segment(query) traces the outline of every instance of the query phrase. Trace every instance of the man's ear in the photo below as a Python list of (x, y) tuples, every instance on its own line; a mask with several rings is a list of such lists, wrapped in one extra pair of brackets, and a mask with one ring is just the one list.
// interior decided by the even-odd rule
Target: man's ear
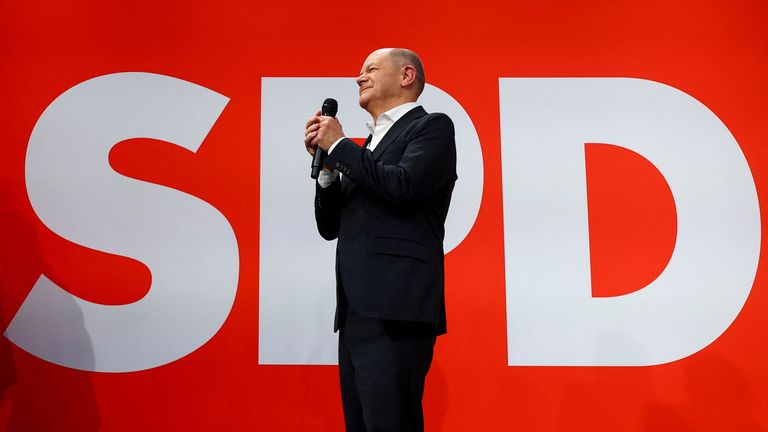
[(401, 83), (401, 87), (408, 87), (416, 82), (416, 72), (415, 68), (411, 65), (407, 65), (402, 68)]

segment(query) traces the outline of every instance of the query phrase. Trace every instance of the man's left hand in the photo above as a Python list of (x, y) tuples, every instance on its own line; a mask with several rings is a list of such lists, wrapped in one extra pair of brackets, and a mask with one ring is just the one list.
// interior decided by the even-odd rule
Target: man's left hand
[(318, 118), (319, 122), (315, 124), (317, 132), (315, 139), (316, 144), (322, 149), (327, 152), (332, 144), (339, 139), (345, 136), (340, 122), (335, 117), (319, 116)]

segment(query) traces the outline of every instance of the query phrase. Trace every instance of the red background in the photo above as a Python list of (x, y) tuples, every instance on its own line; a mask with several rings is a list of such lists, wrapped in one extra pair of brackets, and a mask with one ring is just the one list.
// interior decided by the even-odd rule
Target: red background
[[(482, 143), (485, 175), (482, 206), (473, 230), (447, 258), (447, 297), (450, 331), (439, 339), (425, 397), (427, 430), (449, 431), (677, 431), (768, 430), (768, 349), (764, 336), (768, 326), (765, 259), (761, 259), (755, 285), (740, 315), (723, 335), (699, 353), (671, 364), (649, 367), (507, 367), (498, 86), (498, 77), (639, 77), (671, 85), (695, 97), (718, 115), (738, 141), (752, 170), (761, 203), (766, 201), (768, 66), (768, 3), (761, 1), (631, 2), (627, 1), (417, 2), (159, 2), (27, 2), (8, 0), (0, 5), (0, 327), (6, 327), (41, 272), (73, 293), (96, 302), (118, 304), (138, 300), (149, 287), (150, 274), (141, 263), (85, 249), (62, 240), (44, 227), (31, 209), (24, 186), (24, 156), (29, 135), (41, 112), (63, 91), (94, 76), (126, 71), (156, 72), (194, 82), (232, 98), (197, 155), (158, 141), (138, 140), (117, 145), (109, 160), (120, 173), (183, 190), (211, 203), (229, 219), (239, 241), (241, 264), (239, 289), (231, 314), (217, 335), (199, 350), (173, 363), (147, 371), (119, 374), (89, 373), (65, 368), (37, 359), (0, 338), (0, 426), (12, 430), (196, 430), (338, 431), (343, 427), (336, 367), (258, 366), (258, 313), (260, 77), (355, 77), (367, 53), (381, 46), (406, 46), (422, 54), (429, 82), (451, 94), (471, 116)], [(606, 146), (592, 146), (587, 155), (594, 295), (618, 295), (641, 287), (662, 270), (674, 242), (674, 206), (665, 183), (653, 167), (632, 155)], [(620, 204), (630, 200), (645, 203), (629, 210)], [(619, 259), (610, 251), (637, 251)], [(628, 218), (628, 225), (616, 225), (617, 218)]]

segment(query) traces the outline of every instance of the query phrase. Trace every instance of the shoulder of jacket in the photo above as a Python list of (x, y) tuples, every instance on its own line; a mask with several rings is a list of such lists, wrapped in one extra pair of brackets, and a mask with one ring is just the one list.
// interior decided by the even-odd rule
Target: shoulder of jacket
[(434, 112), (432, 113), (428, 113), (422, 117), (417, 120), (420, 124), (425, 125), (429, 123), (447, 124), (453, 125), (453, 121), (449, 116), (444, 113), (438, 112)]
[(441, 112), (427, 112), (424, 116), (419, 119), (422, 120), (433, 120), (442, 119), (446, 120), (451, 121), (450, 117), (446, 114)]

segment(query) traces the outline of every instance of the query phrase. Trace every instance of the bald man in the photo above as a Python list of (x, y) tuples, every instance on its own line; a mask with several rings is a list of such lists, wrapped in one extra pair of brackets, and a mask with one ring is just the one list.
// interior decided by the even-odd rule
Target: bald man
[(444, 226), (456, 178), (456, 155), (453, 123), (445, 114), (428, 113), (416, 102), (426, 83), (421, 59), (408, 49), (390, 48), (374, 51), (365, 60), (357, 80), (360, 105), (373, 119), (367, 124), (371, 134), (362, 148), (346, 137), (338, 120), (317, 114), (309, 119), (305, 128), (305, 145), (311, 156), (319, 148), (328, 152), (324, 169), (317, 181), (315, 207), (317, 227), (322, 237), (328, 240), (338, 239), (336, 255), (337, 306), (335, 328), (339, 333), (339, 360), (342, 401), (347, 431), (389, 431), (396, 432), (423, 431), (422, 397), (425, 379), (430, 366), (436, 337), (446, 331), (444, 291)]

